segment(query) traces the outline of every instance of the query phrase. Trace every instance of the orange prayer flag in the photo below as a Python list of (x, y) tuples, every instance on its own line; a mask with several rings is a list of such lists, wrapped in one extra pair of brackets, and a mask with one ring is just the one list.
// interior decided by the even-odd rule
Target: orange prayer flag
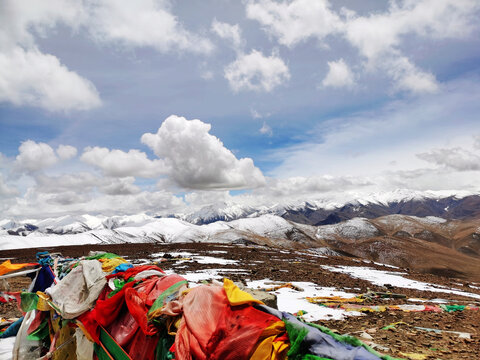
[(38, 263), (28, 263), (12, 264), (10, 260), (7, 260), (0, 264), (0, 276), (8, 273), (13, 271), (21, 269), (25, 267), (38, 265)]

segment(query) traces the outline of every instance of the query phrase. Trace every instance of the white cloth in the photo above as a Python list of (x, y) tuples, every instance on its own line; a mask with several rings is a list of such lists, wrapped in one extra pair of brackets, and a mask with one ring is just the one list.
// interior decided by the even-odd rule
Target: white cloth
[(96, 260), (81, 260), (78, 265), (57, 284), (45, 290), (51, 297), (54, 304), (59, 308), (61, 316), (66, 319), (72, 319), (77, 317), (92, 308), (94, 304), (107, 282), (100, 262)]
[(89, 341), (84, 334), (78, 327), (75, 331), (76, 343), (76, 354), (77, 360), (92, 360), (93, 358), (94, 347), (93, 342)]
[(0, 360), (11, 360), (15, 341), (17, 339), (14, 337), (8, 337), (10, 338), (6, 338), (0, 339)]
[(145, 270), (138, 273), (134, 278), (135, 281), (142, 280), (149, 277), (153, 276), (157, 276), (160, 277), (165, 276), (165, 274), (158, 270), (155, 270), (151, 269), (149, 270)]
[(33, 310), (26, 313), (23, 320), (16, 337), (15, 336), (15, 341), (12, 355), (10, 358), (14, 360), (32, 360), (40, 358), (40, 350), (41, 342), (34, 340), (27, 340), (27, 331), (29, 327), (33, 321), (37, 310)]

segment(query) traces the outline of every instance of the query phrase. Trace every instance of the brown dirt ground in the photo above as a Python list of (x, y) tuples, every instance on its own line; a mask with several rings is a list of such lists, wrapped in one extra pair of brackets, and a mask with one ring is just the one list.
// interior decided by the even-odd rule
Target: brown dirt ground
[[(60, 247), (51, 249), (29, 249), (0, 251), (0, 258), (12, 258), (14, 262), (30, 262), (34, 260), (36, 251), (48, 250), (52, 252), (60, 252), (63, 256), (75, 258), (86, 255), (91, 251), (107, 251), (115, 253), (126, 258), (135, 264), (143, 261), (156, 262), (162, 269), (171, 269), (180, 274), (185, 272), (211, 268), (220, 269), (230, 269), (235, 268), (245, 270), (242, 274), (228, 272), (224, 275), (235, 281), (255, 280), (268, 278), (274, 281), (311, 281), (320, 286), (333, 286), (338, 289), (352, 292), (363, 293), (368, 290), (385, 291), (386, 289), (362, 280), (352, 278), (345, 274), (333, 273), (323, 269), (320, 265), (336, 265), (365, 266), (388, 271), (403, 271), (347, 257), (318, 257), (309, 255), (303, 251), (290, 251), (254, 246), (242, 246), (218, 244), (189, 243), (187, 244), (137, 244), (97, 245)], [(319, 321), (319, 323), (343, 334), (347, 333), (359, 337), (363, 330), (368, 330), (374, 344), (378, 344), (384, 349), (380, 352), (401, 358), (400, 352), (426, 354), (428, 359), (480, 359), (480, 311), (468, 311), (449, 313), (411, 313), (396, 311), (397, 312), (369, 313), (360, 317), (349, 317), (341, 321)], [(160, 252), (165, 253), (181, 251), (239, 261), (239, 265), (200, 264), (194, 261), (183, 262), (177, 265), (180, 259), (160, 257), (151, 255)], [(406, 276), (413, 279), (443, 285), (451, 286), (473, 293), (480, 294), (480, 289), (469, 288), (467, 282), (457, 279), (415, 272), (410, 272)], [(402, 288), (389, 288), (392, 292), (404, 294), (410, 297), (429, 299), (441, 298), (455, 300), (459, 304), (474, 304), (474, 299), (451, 294), (421, 291)], [(443, 330), (467, 332), (471, 334), (471, 340), (460, 339), (456, 334), (445, 333), (439, 334), (417, 330), (413, 326), (432, 328)], [(29, 279), (24, 277), (9, 280), (11, 291), (19, 291), (28, 287)], [(0, 315), (4, 317), (21, 316), (14, 304), (0, 305)], [(382, 327), (399, 321), (407, 323), (398, 325), (395, 330), (382, 330)], [(381, 304), (399, 304), (408, 302), (402, 299), (383, 300)]]

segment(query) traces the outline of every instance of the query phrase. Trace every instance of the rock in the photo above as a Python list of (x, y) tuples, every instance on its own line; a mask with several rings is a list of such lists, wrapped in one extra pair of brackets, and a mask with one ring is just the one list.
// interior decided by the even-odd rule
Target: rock
[(368, 340), (373, 340), (373, 337), (371, 335), (364, 331), (365, 332), (362, 332), (359, 336), (360, 338)]
[[(239, 286), (240, 289), (250, 294), (256, 299), (260, 300), (261, 301), (266, 305), (275, 309), (277, 309), (277, 299), (276, 295), (270, 293), (265, 291), (246, 288), (242, 285), (243, 286)], [(236, 283), (238, 287), (239, 284)]]
[(471, 334), (463, 332), (461, 333), (460, 333), (458, 337), (461, 339), (470, 340), (471, 338)]

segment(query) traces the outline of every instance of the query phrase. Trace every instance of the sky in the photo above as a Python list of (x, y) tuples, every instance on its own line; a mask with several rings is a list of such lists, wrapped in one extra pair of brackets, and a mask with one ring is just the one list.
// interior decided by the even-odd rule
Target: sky
[(117, 215), (143, 213), (158, 215), (187, 212), (212, 203), (233, 203), (269, 206), (279, 202), (333, 197), (340, 193), (352, 196), (405, 189), (419, 191), (459, 191), (480, 193), (480, 0), (329, 1), (325, 0), (192, 0), (188, 1), (160, 0), (46, 0), (39, 2), (7, 0), (0, 2), (0, 218), (37, 218), (81, 214)]

